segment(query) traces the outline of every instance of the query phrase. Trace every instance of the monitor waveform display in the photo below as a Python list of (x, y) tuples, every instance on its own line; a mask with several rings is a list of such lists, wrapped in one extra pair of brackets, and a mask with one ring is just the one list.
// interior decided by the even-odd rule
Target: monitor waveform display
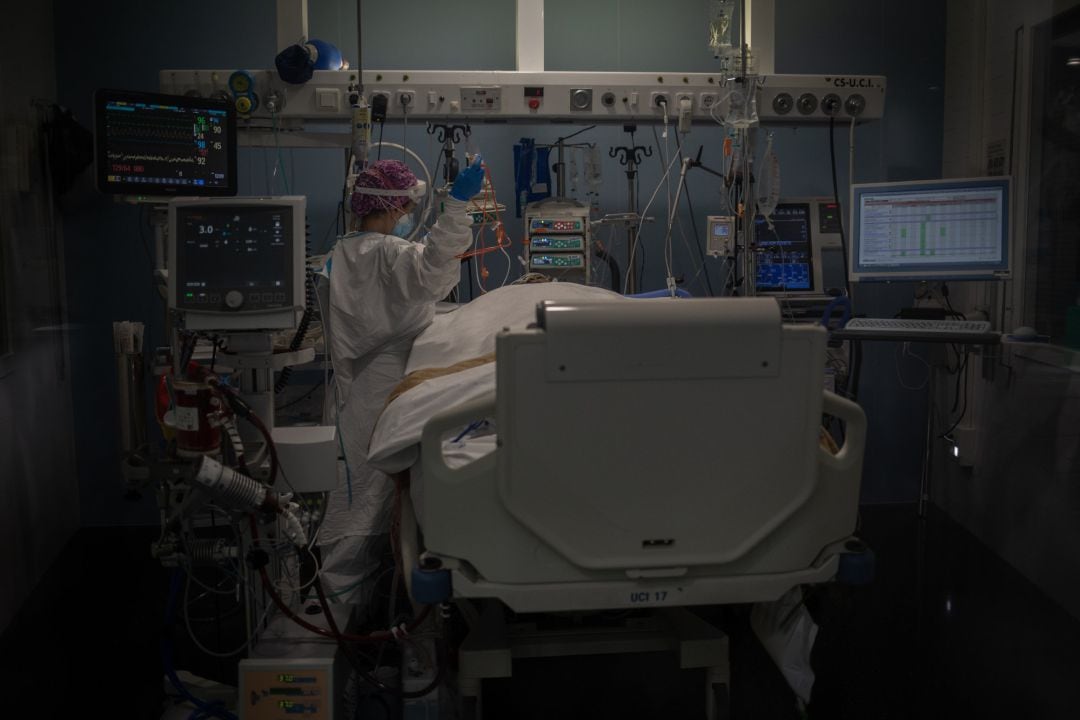
[(100, 188), (107, 192), (122, 192), (202, 194), (235, 194), (235, 136), (234, 117), (225, 103), (199, 98), (162, 96), (105, 91), (107, 95), (97, 103), (98, 181)]
[(195, 157), (175, 156), (137, 153), (133, 154), (116, 152), (107, 153), (107, 157), (111, 160), (128, 163), (133, 162), (155, 162), (171, 164), (179, 163), (194, 164), (198, 161)]

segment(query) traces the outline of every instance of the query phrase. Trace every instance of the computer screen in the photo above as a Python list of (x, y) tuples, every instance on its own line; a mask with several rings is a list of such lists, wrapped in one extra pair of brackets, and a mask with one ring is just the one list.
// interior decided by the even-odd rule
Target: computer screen
[(815, 291), (811, 220), (811, 206), (809, 202), (779, 203), (771, 216), (771, 227), (764, 217), (758, 216), (755, 223), (754, 240), (757, 248), (755, 253), (757, 291), (761, 293), (786, 292), (811, 292)]
[(95, 94), (95, 154), (97, 187), (102, 193), (152, 195), (231, 196), (237, 193), (237, 157), (235, 111), (229, 102), (214, 99), (99, 89)]
[(851, 280), (907, 280), (990, 279), (1008, 277), (1010, 265), (1009, 246), (1009, 182), (1006, 177), (859, 185), (852, 186), (852, 204), (850, 274)]
[[(198, 316), (201, 326), (228, 328), (244, 325), (262, 328), (292, 325), (295, 308), (304, 304), (303, 288), (304, 198), (243, 198), (211, 200), (177, 199), (170, 204), (170, 307), (186, 314), (191, 328), (191, 316)], [(222, 319), (231, 316), (237, 319), (222, 324)]]

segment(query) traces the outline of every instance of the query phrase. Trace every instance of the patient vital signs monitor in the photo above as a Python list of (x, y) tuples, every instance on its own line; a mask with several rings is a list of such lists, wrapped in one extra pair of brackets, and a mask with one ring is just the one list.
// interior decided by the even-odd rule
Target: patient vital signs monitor
[(1009, 178), (989, 178), (855, 185), (852, 189), (850, 276), (852, 280), (988, 280), (1008, 277), (1010, 266), (1009, 243)]
[(237, 193), (237, 157), (235, 111), (231, 103), (219, 99), (168, 95), (112, 90), (98, 90), (95, 94), (95, 152), (97, 188), (104, 193), (150, 196), (180, 195), (189, 196), (231, 196)]

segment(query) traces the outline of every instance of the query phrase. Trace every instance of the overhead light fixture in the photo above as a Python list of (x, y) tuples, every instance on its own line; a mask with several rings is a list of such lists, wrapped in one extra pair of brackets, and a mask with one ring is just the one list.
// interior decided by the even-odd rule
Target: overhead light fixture
[(1074, 67), (1076, 66), (1080, 66), (1080, 57), (1071, 57), (1066, 60), (1066, 65)]

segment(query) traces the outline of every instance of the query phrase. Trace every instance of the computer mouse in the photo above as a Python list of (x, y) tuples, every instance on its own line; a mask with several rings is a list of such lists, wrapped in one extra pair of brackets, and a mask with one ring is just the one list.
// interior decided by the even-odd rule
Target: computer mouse
[(1035, 328), (1028, 326), (1021, 326), (1014, 329), (1011, 333), (1011, 337), (1018, 340), (1033, 340), (1038, 337), (1038, 333)]

